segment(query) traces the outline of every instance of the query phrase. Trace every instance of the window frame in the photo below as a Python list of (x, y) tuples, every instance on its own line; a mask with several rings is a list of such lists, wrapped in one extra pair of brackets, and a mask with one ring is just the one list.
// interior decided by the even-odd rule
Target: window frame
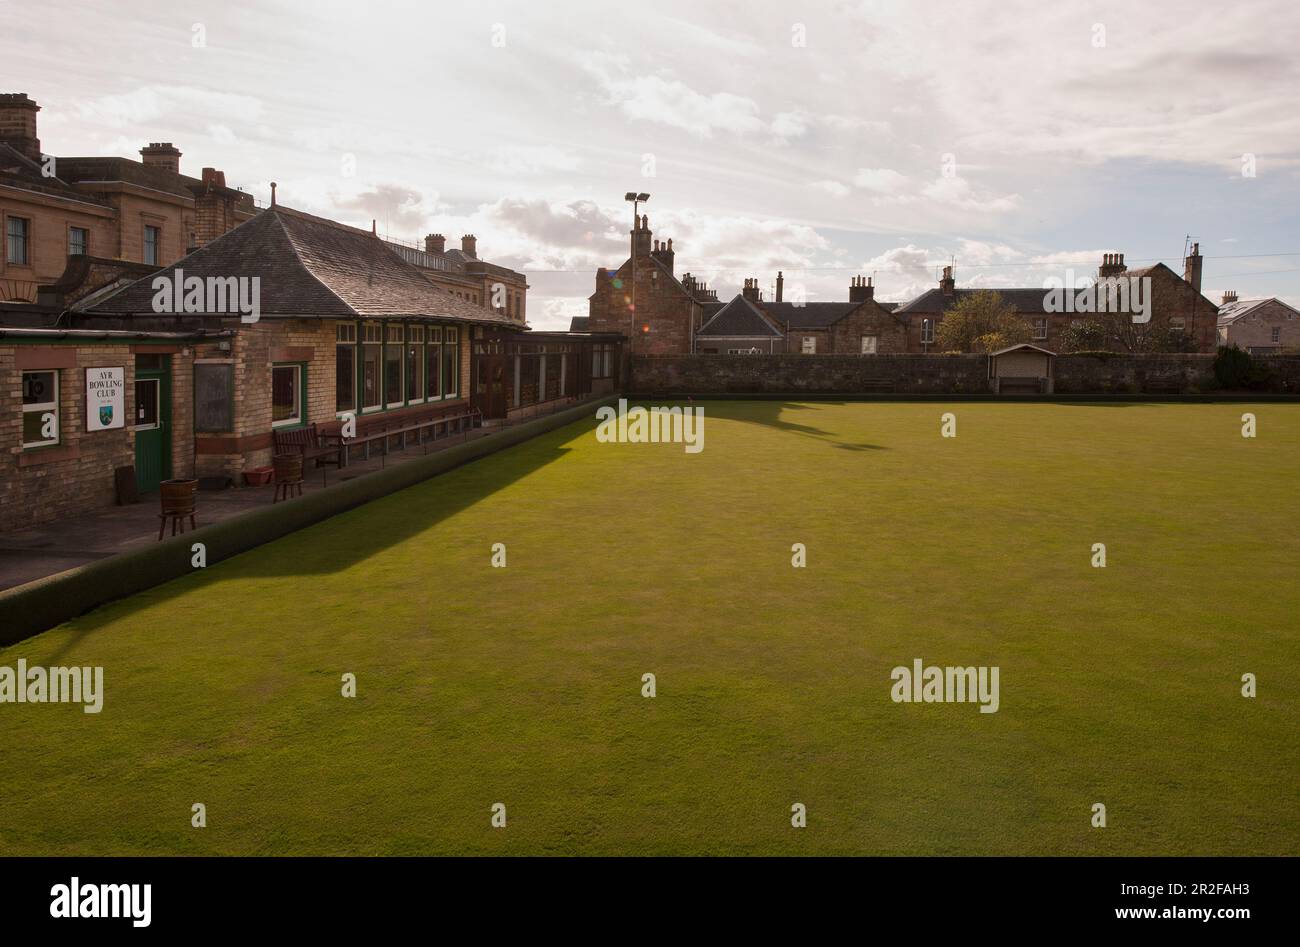
[[(400, 324), (387, 323), (384, 330), (383, 387), (381, 403), (385, 410), (392, 410), (405, 406), (406, 387), (405, 382), (406, 347), (404, 326)], [(393, 346), (397, 347), (397, 360), (398, 374), (396, 388), (399, 398), (395, 401), (389, 400), (388, 395), (390, 357), (389, 351)]]
[(1031, 337), (1033, 341), (1045, 341), (1048, 337), (1048, 321), (1047, 317), (1034, 317), (1032, 321), (1032, 335)]
[[(5, 214), (5, 257), (6, 265), (28, 267), (32, 266), (32, 219), (15, 214)], [(10, 231), (10, 222), (19, 222), (22, 226), (22, 233), (18, 237), (18, 244), (22, 249), (22, 259), (13, 259), (13, 249), (15, 245), (14, 235)]]
[(801, 339), (801, 354), (806, 355), (816, 355), (816, 344), (817, 340), (815, 336), (803, 336)]
[[(25, 450), (59, 446), (62, 442), (62, 429), (59, 404), (61, 392), (60, 370), (52, 368), (24, 370), (20, 373), (20, 401), (24, 423), (28, 413), (53, 413), (55, 422), (55, 437), (51, 440), (34, 441), (30, 442), (23, 440), (21, 449)], [(21, 393), (25, 386), (25, 379), (27, 375), (50, 374), (53, 380), (53, 401), (26, 404)]]
[[(360, 378), (359, 374), (360, 354), (360, 344), (358, 340), (357, 322), (338, 322), (336, 326), (335, 353), (335, 414), (337, 418), (349, 413), (354, 414), (359, 410), (360, 394)], [(338, 403), (338, 362), (340, 350), (344, 348), (350, 350), (352, 371), (351, 398), (351, 407), (340, 407)]]
[[(280, 429), (306, 426), (306, 363), (300, 362), (272, 362), (271, 387), (272, 429)], [(275, 372), (289, 369), (294, 370), (296, 378), (295, 391), (295, 403), (296, 413), (295, 417), (275, 420)]]
[[(90, 255), (90, 240), (91, 234), (89, 228), (72, 225), (69, 225), (67, 230), (68, 236), (67, 256), (82, 255), (86, 256)], [(84, 235), (84, 240), (82, 243), (82, 249), (79, 253), (74, 251), (73, 246), (73, 233), (79, 233)]]
[[(147, 265), (162, 266), (162, 226), (157, 224), (144, 224), (142, 228), (142, 261)], [(156, 235), (153, 243), (154, 259), (149, 259), (150, 235), (151, 231)]]
[[(872, 334), (863, 334), (861, 337), (861, 355), (878, 355), (879, 336)], [(869, 350), (867, 346), (869, 340), (871, 344)]]

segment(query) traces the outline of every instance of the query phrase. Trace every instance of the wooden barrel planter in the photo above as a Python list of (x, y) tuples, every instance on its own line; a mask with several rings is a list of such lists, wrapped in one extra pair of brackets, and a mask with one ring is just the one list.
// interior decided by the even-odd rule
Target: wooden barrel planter
[(296, 495), (301, 496), (302, 491), (304, 460), (302, 453), (292, 453), (290, 454), (277, 454), (273, 458), (274, 477), (276, 486), (275, 496), (272, 503), (277, 502), (282, 498), (288, 499), (292, 491), (296, 491)]
[(160, 526), (158, 540), (162, 539), (169, 518), (172, 526), (172, 535), (176, 535), (178, 524), (181, 533), (185, 532), (184, 525), (185, 518), (189, 520), (191, 530), (196, 528), (195, 519), (196, 496), (198, 484), (197, 479), (175, 479), (162, 481), (160, 485)]

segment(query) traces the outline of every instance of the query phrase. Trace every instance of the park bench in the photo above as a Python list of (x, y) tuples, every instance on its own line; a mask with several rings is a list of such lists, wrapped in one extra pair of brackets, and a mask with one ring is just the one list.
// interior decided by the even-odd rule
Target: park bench
[(342, 424), (337, 422), (320, 435), (323, 439), (340, 450), (343, 464), (347, 465), (352, 447), (362, 448), (363, 459), (369, 459), (372, 444), (381, 444), (384, 457), (388, 454), (394, 438), (398, 439), (400, 450), (408, 447), (408, 439), (413, 434), (416, 445), (423, 445), (441, 436), (449, 436), (453, 433), (461, 433), (482, 425), (482, 416), (479, 409), (463, 405), (451, 408), (431, 407), (421, 411), (404, 413), (398, 416), (378, 415), (358, 418), (355, 437), (344, 438), (341, 432)]
[(302, 455), (304, 462), (311, 459), (317, 467), (324, 465), (342, 466), (341, 449), (323, 443), (320, 431), (317, 424), (313, 422), (303, 427), (286, 430), (273, 430), (274, 454), (298, 453)]
[(861, 382), (860, 387), (863, 392), (869, 393), (873, 392), (878, 393), (893, 393), (895, 390), (895, 384), (892, 380), (878, 379), (869, 379)]
[(999, 377), (998, 394), (1038, 394), (1042, 392), (1042, 383), (1040, 377), (1026, 376)]

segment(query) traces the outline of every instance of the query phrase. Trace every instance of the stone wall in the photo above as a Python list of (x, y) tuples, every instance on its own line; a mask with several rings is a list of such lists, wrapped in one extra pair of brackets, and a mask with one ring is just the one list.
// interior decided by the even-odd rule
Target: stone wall
[(986, 393), (989, 389), (987, 361), (983, 355), (932, 356), (898, 354), (873, 356), (825, 355), (728, 356), (708, 355), (674, 357), (633, 357), (631, 392), (654, 394), (799, 393), (845, 393), (892, 390), (901, 393)]
[[(821, 393), (982, 394), (991, 393), (986, 355), (768, 356), (699, 355), (674, 357), (633, 357), (630, 391), (641, 395)], [(1195, 354), (1130, 355), (1060, 355), (1053, 360), (1054, 390), (1058, 394), (1214, 394), (1213, 355)], [(1300, 394), (1300, 356), (1267, 356), (1255, 360), (1269, 369), (1270, 381), (1261, 393)]]

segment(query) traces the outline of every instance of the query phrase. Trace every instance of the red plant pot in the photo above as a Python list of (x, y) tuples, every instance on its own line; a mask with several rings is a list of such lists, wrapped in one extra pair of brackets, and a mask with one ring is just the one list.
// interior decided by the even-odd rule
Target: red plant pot
[(264, 466), (244, 470), (242, 474), (245, 485), (250, 486), (266, 485), (270, 483), (274, 472), (274, 468), (270, 466)]

